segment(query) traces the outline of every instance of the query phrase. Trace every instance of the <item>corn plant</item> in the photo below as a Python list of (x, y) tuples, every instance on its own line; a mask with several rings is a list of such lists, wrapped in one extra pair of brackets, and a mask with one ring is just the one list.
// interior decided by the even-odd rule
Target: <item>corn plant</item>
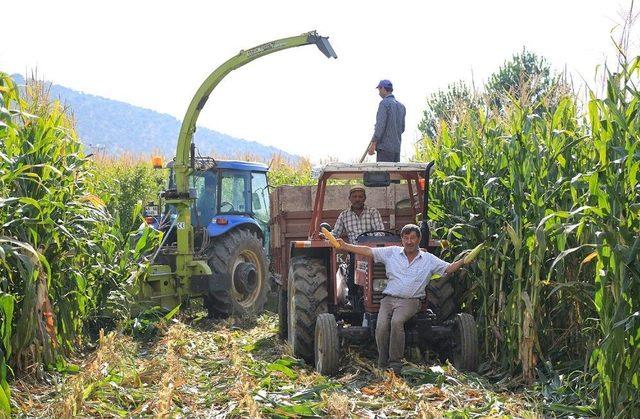
[(594, 301), (598, 314), (603, 338), (591, 357), (596, 367), (600, 384), (599, 401), (602, 416), (636, 417), (640, 411), (640, 186), (639, 178), (640, 158), (639, 142), (640, 130), (640, 92), (637, 86), (640, 73), (640, 56), (629, 62), (624, 62), (618, 72), (608, 72), (606, 94), (601, 100), (593, 96), (589, 104), (589, 118), (594, 144), (593, 156), (596, 166), (597, 186), (590, 189), (590, 198), (602, 208), (603, 214), (597, 219), (595, 240), (598, 245), (593, 256), (597, 258), (595, 277), (596, 290)]
[(453, 126), (443, 122), (435, 139), (426, 138), (417, 152), (417, 160), (435, 160), (434, 202), (429, 215), (437, 224), (436, 234), (457, 244), (450, 249), (454, 253), (486, 241), (486, 250), (466, 280), (468, 290), (462, 299), (462, 308), (472, 311), (478, 318), (484, 353), (488, 360), (520, 375), (524, 383), (560, 370), (588, 369), (595, 364), (599, 381), (599, 406), (603, 415), (633, 416), (639, 399), (638, 374), (640, 345), (638, 251), (639, 244), (638, 127), (637, 103), (640, 97), (635, 85), (639, 62), (635, 60), (619, 72), (609, 74), (606, 97), (600, 100), (593, 95), (587, 106), (588, 115), (582, 116), (574, 96), (566, 95), (550, 104), (543, 98), (536, 104), (503, 96), (500, 112), (495, 111), (487, 98), (485, 107), (469, 108)]
[(167, 184), (167, 170), (154, 170), (151, 165), (151, 157), (139, 155), (125, 155), (116, 157), (104, 155), (99, 155), (92, 158), (96, 165), (95, 180), (96, 193), (104, 198), (107, 210), (111, 214), (118, 220), (121, 234), (126, 236), (129, 232), (137, 228), (140, 224), (139, 214), (135, 210), (137, 205), (157, 200), (159, 191)]
[(130, 249), (106, 208), (102, 199), (95, 194), (94, 166), (84, 155), (71, 120), (60, 103), (49, 101), (42, 84), (32, 83), (19, 89), (6, 74), (0, 73), (0, 345), (0, 384), (6, 397), (0, 396), (0, 410), (7, 412), (7, 364), (12, 364), (14, 372), (34, 367), (37, 372), (42, 366), (64, 368), (64, 355), (74, 351), (85, 339), (87, 326), (104, 312), (114, 291), (123, 290), (132, 273), (144, 271), (145, 266), (136, 262), (134, 249)]

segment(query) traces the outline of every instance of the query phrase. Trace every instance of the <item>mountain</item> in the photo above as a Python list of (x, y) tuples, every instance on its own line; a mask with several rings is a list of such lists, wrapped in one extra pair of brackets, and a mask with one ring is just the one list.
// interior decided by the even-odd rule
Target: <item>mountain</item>
[[(114, 155), (125, 153), (140, 154), (159, 153), (171, 159), (175, 154), (181, 121), (170, 115), (131, 105), (127, 103), (80, 92), (61, 85), (50, 84), (49, 95), (52, 99), (57, 99), (70, 108), (76, 122), (78, 135), (89, 151), (99, 151)], [(210, 155), (213, 151), (216, 156), (240, 158), (244, 155), (249, 155), (268, 162), (276, 153), (291, 161), (297, 161), (299, 156), (292, 155), (274, 147), (264, 145), (257, 142), (237, 138), (203, 127), (198, 127), (195, 134), (195, 142), (201, 155)], [(17, 75), (11, 75), (18, 85), (25, 85), (24, 77)]]

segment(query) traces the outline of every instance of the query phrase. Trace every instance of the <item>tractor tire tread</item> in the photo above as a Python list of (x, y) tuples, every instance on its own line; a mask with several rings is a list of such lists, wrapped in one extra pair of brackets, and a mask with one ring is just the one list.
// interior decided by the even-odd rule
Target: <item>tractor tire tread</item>
[(461, 358), (459, 362), (461, 365), (455, 365), (457, 369), (464, 371), (476, 371), (478, 366), (478, 343), (476, 323), (472, 315), (465, 313), (458, 313), (455, 317), (456, 329), (460, 334)]
[(314, 357), (320, 349), (324, 355), (322, 360), (316, 359), (316, 369), (320, 374), (327, 375), (332, 375), (336, 373), (339, 365), (339, 340), (336, 322), (334, 315), (329, 313), (322, 313), (317, 316), (316, 325), (315, 338), (318, 338), (319, 328), (323, 338), (322, 340), (318, 339), (314, 339)]
[(455, 290), (451, 282), (452, 275), (434, 281), (430, 281), (427, 287), (427, 296), (428, 306), (437, 316), (440, 321), (445, 321), (452, 318), (456, 313)]
[[(294, 314), (295, 318), (289, 319), (288, 339), (295, 355), (312, 364), (314, 356), (314, 335), (317, 316), (328, 311), (327, 269), (322, 260), (303, 256), (291, 258), (290, 267), (288, 292), (291, 305), (295, 305)], [(292, 312), (287, 314), (291, 316)]]
[(213, 273), (228, 273), (230, 269), (229, 264), (235, 260), (234, 255), (239, 249), (253, 247), (258, 253), (262, 267), (263, 277), (260, 282), (261, 287), (252, 306), (248, 308), (242, 306), (234, 300), (230, 292), (224, 291), (209, 293), (205, 296), (204, 303), (210, 317), (219, 318), (226, 318), (232, 315), (246, 316), (258, 314), (262, 312), (269, 291), (267, 259), (262, 248), (262, 240), (253, 232), (247, 229), (241, 228), (232, 231), (212, 241), (207, 252), (208, 263)]

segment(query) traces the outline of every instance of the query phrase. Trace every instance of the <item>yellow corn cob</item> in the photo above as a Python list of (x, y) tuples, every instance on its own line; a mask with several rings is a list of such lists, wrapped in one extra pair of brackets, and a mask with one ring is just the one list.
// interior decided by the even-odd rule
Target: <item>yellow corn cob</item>
[(326, 228), (322, 227), (321, 226), (321, 231), (322, 233), (327, 239), (334, 248), (338, 249), (341, 247), (340, 244), (331, 233)]
[(477, 256), (484, 246), (484, 243), (482, 243), (478, 245), (466, 255), (464, 259), (464, 263), (467, 264), (471, 263)]

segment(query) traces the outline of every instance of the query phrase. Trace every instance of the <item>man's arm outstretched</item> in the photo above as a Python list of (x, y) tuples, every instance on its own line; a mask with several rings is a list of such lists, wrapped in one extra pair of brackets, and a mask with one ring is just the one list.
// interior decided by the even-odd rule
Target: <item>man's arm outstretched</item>
[(340, 249), (353, 253), (369, 257), (373, 257), (373, 253), (370, 247), (357, 245), (349, 244), (338, 238), (337, 240), (340, 245)]

